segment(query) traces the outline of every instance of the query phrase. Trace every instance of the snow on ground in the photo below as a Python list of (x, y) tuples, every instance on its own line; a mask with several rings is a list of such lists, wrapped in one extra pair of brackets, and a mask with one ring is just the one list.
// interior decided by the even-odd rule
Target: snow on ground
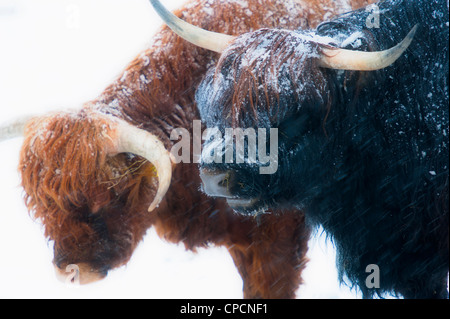
[[(0, 123), (24, 114), (32, 114), (55, 110), (80, 107), (82, 103), (96, 97), (120, 72), (126, 64), (146, 46), (161, 23), (146, 0), (40, 0), (0, 0)], [(29, 217), (23, 201), (17, 169), (18, 155), (22, 139), (18, 138), (0, 143), (1, 165), (0, 201), (2, 205), (0, 216), (0, 298), (242, 298), (242, 282), (230, 257), (224, 248), (201, 249), (198, 254), (185, 251), (182, 245), (169, 244), (161, 241), (151, 229), (127, 266), (110, 272), (109, 276), (104, 281), (85, 287), (69, 287), (57, 281), (54, 275), (52, 264), (52, 245), (44, 239), (42, 226)], [(333, 248), (321, 235), (310, 241), (309, 256), (311, 260), (304, 274), (305, 283), (298, 292), (298, 298), (360, 298), (356, 293), (338, 285)], [(165, 0), (164, 4), (171, 9), (181, 5), (183, 0)]]

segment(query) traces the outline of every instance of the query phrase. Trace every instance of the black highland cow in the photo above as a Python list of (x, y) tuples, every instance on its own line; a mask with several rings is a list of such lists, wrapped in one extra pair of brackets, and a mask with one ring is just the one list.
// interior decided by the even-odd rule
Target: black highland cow
[[(278, 169), (275, 174), (260, 174), (260, 162), (202, 164), (204, 190), (212, 196), (225, 197), (237, 212), (256, 215), (268, 208), (301, 208), (313, 225), (321, 225), (336, 245), (340, 279), (360, 288), (366, 298), (389, 293), (410, 298), (448, 298), (447, 283), (449, 268), (449, 216), (448, 212), (449, 156), (449, 77), (449, 17), (447, 0), (389, 0), (379, 2), (371, 9), (349, 12), (310, 31), (261, 30), (234, 38), (221, 35), (209, 35), (211, 44), (200, 43), (185, 27), (174, 30), (196, 44), (222, 52), (221, 58), (199, 86), (196, 97), (202, 119), (207, 127), (230, 128), (278, 128)], [(380, 272), (379, 287), (368, 286), (366, 267), (377, 264)], [(203, 153), (211, 151), (208, 140)]]

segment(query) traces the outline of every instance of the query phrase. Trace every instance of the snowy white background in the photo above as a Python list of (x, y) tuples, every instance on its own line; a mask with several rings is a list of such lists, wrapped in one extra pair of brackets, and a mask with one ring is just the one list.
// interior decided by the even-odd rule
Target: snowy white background
[[(43, 113), (47, 111), (81, 107), (82, 103), (96, 97), (149, 42), (162, 22), (155, 14), (147, 0), (0, 0), (0, 123), (24, 114)], [(225, 248), (201, 249), (197, 255), (186, 251), (183, 246), (163, 242), (150, 230), (126, 267), (111, 271), (106, 279), (93, 285), (80, 287), (68, 287), (55, 279), (52, 263), (52, 245), (44, 239), (42, 226), (30, 218), (22, 200), (22, 191), (17, 171), (18, 155), (22, 138), (0, 143), (1, 164), (0, 169), (0, 284), (0, 298), (242, 298), (242, 280)], [(306, 282), (298, 291), (298, 298), (361, 298), (356, 293), (338, 285), (333, 248), (321, 235), (310, 240), (309, 263), (303, 275)], [(184, 0), (163, 0), (169, 10), (181, 6)]]

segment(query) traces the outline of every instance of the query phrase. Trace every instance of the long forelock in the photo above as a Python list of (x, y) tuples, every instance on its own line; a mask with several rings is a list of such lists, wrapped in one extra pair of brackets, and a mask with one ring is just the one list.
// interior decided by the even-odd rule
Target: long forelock
[[(263, 29), (239, 37), (224, 53), (218, 63), (214, 77), (215, 93), (219, 95), (224, 107), (225, 117), (230, 119), (233, 126), (238, 126), (250, 121), (257, 125), (267, 121), (271, 123), (277, 123), (287, 112), (280, 98), (288, 96), (300, 103), (305, 95), (310, 94), (310, 83), (316, 82), (316, 60), (319, 44), (308, 40), (300, 34), (292, 31)], [(269, 115), (268, 119), (260, 116)]]

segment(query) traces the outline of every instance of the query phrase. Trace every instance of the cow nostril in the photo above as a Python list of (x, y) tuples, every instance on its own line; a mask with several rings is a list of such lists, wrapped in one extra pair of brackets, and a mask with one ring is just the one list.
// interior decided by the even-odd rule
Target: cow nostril
[(225, 188), (229, 189), (230, 179), (231, 174), (229, 172), (225, 174), (223, 175), (225, 175), (221, 181), (219, 181), (218, 185)]
[(233, 197), (230, 192), (229, 189), (231, 178), (231, 172), (221, 173), (212, 172), (203, 168), (200, 173), (201, 178), (203, 183), (203, 191), (210, 196), (230, 198)]

